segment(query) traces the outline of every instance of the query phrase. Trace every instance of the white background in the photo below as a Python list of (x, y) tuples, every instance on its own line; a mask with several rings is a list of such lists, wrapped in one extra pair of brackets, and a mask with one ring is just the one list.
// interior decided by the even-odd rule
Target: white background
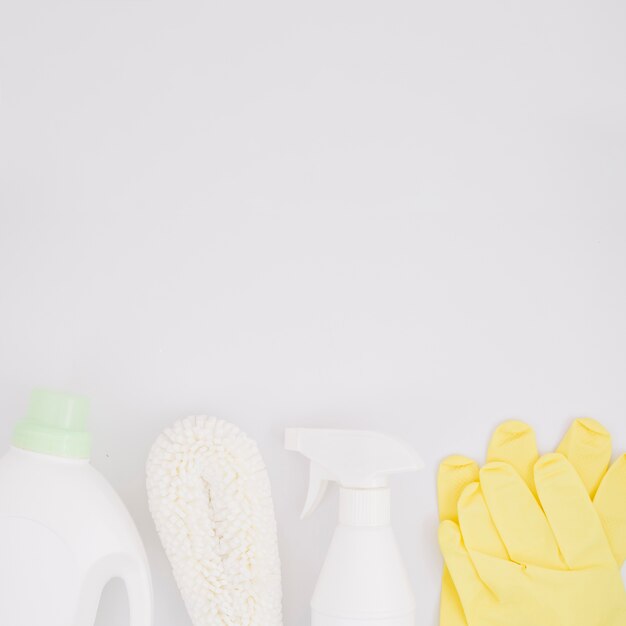
[[(148, 448), (161, 429), (188, 413), (210, 413), (238, 424), (259, 442), (273, 483), (283, 565), (285, 625), (307, 624), (308, 600), (334, 525), (336, 496), (304, 523), (297, 519), (306, 492), (305, 460), (282, 450), (282, 431), (288, 425), (372, 428), (395, 434), (413, 443), (427, 462), (424, 473), (394, 479), (394, 520), (420, 606), (420, 624), (435, 625), (441, 564), (436, 545), (435, 472), (442, 456), (458, 451), (482, 458), (491, 429), (504, 418), (519, 416), (535, 425), (544, 451), (554, 446), (574, 416), (593, 415), (611, 428), (620, 449), (626, 448), (626, 8), (622, 0), (599, 1), (287, 2), (18, 2), (0, 3), (0, 446), (8, 447), (12, 423), (23, 414), (31, 386), (42, 385), (85, 393), (92, 399), (93, 463), (117, 488), (141, 529), (155, 574), (157, 626), (189, 624), (147, 509), (143, 471)], [(126, 599), (116, 584), (105, 593), (98, 626), (125, 624)]]

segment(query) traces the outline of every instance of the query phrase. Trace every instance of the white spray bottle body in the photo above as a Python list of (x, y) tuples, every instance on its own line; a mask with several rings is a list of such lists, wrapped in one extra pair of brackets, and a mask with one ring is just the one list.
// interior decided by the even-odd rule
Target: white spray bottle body
[(322, 499), (327, 483), (332, 480), (340, 484), (339, 524), (335, 530), (311, 600), (311, 626), (416, 626), (416, 602), (404, 564), (391, 526), (390, 499), (387, 476), (393, 473), (416, 470), (421, 467), (420, 457), (405, 444), (385, 435), (364, 431), (340, 431), (313, 429), (288, 429), (285, 448), (299, 451), (311, 460), (310, 486), (303, 517), (313, 511)]

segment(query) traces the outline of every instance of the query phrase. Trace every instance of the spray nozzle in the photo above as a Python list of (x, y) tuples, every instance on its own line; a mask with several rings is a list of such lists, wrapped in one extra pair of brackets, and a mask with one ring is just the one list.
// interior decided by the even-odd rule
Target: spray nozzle
[(371, 431), (298, 428), (288, 428), (285, 433), (285, 449), (300, 452), (311, 461), (308, 493), (302, 516), (305, 517), (316, 509), (323, 498), (329, 481), (337, 482), (344, 488), (360, 490), (383, 488), (387, 486), (388, 475), (422, 469), (423, 464), (417, 453), (407, 444), (391, 436)]

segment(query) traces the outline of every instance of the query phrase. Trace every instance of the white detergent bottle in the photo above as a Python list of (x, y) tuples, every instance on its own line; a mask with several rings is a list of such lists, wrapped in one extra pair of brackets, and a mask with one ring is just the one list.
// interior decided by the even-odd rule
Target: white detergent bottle
[(286, 430), (285, 449), (299, 452), (311, 460), (309, 490), (302, 518), (312, 512), (321, 502), (329, 480), (340, 484), (339, 524), (335, 531), (311, 601), (312, 626), (415, 626), (416, 608), (414, 596), (390, 523), (390, 499), (388, 480), (390, 474), (419, 470), (423, 465), (417, 453), (406, 444), (392, 437), (374, 432), (361, 431), (295, 428)]
[(26, 417), (16, 425), (10, 451), (0, 461), (0, 626), (93, 626), (103, 586), (113, 578), (121, 578), (127, 587), (130, 610), (130, 626), (151, 626), (153, 613), (151, 580), (145, 551), (132, 519), (114, 490), (89, 463), (90, 437), (84, 426), (88, 405), (85, 398), (38, 389), (33, 393)]

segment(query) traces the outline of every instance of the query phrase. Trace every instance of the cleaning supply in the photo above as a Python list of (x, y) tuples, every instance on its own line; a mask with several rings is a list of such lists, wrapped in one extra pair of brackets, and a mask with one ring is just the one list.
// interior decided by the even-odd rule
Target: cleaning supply
[[(598, 422), (589, 418), (576, 419), (556, 450), (568, 459), (582, 480), (602, 523), (617, 563), (620, 567), (626, 558), (626, 499), (623, 495), (626, 491), (626, 455), (620, 456), (610, 468), (611, 438), (607, 430)], [(534, 466), (539, 457), (535, 433), (529, 425), (517, 420), (509, 420), (500, 425), (495, 431), (488, 446), (487, 462), (504, 462), (513, 467), (531, 491), (535, 493)], [(444, 460), (440, 465), (438, 477), (438, 489), (440, 521), (451, 521), (458, 524), (458, 501), (464, 489), (470, 484), (479, 480), (479, 468), (476, 462), (464, 456), (454, 455)], [(444, 626), (467, 626), (467, 621), (458, 594), (448, 570), (444, 567), (441, 597), (440, 624)]]
[(280, 626), (282, 622), (280, 565), (277, 542), (277, 534), (269, 478), (256, 443), (235, 426), (224, 421), (202, 416), (194, 416), (178, 421), (159, 436), (151, 449), (147, 463), (147, 487), (150, 509), (177, 583), (194, 626)]
[(89, 626), (94, 623), (102, 589), (112, 578), (121, 578), (126, 585), (130, 609), (130, 626), (151, 626), (153, 613), (151, 579), (144, 549), (132, 519), (114, 490), (89, 463), (90, 437), (85, 426), (88, 404), (83, 397), (37, 389), (32, 395), (26, 417), (16, 424), (10, 451), (0, 460), (0, 623), (4, 626)]
[[(458, 592), (468, 626), (556, 626), (623, 626), (626, 622), (626, 595), (618, 566), (598, 513), (589, 497), (586, 486), (570, 462), (561, 454), (550, 454), (540, 458), (534, 465), (533, 478), (535, 493), (512, 465), (500, 462), (489, 463), (480, 470), (480, 480), (469, 484), (463, 491), (458, 503), (458, 524), (449, 520), (442, 522), (439, 533), (440, 545), (451, 577)], [(626, 500), (626, 490), (619, 496)]]
[(285, 431), (285, 449), (299, 452), (311, 461), (309, 487), (303, 517), (313, 512), (320, 502), (330, 481), (340, 484), (340, 503), (339, 524), (336, 529), (311, 602), (312, 626), (415, 626), (416, 610), (414, 595), (390, 524), (390, 498), (388, 478), (391, 474), (419, 470), (423, 465), (416, 452), (404, 442), (383, 434), (367, 431), (290, 428)]

